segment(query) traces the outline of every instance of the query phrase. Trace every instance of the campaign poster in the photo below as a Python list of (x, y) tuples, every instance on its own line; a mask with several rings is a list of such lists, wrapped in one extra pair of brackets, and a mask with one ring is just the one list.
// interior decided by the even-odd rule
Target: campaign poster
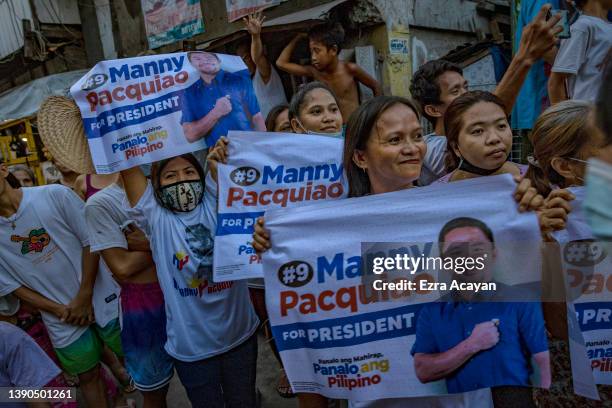
[[(576, 197), (571, 203), (572, 211), (569, 215), (566, 229), (555, 234), (555, 237), (561, 245), (561, 263), (566, 281), (566, 291), (573, 315), (568, 315), (569, 338), (575, 340), (576, 346), (571, 351), (572, 369), (575, 392), (593, 399), (592, 387), (588, 387), (588, 383), (597, 384), (612, 385), (612, 257), (606, 244), (595, 239), (584, 215), (583, 208), (585, 193), (585, 187), (575, 187), (570, 189)], [(588, 364), (587, 369), (583, 369), (584, 364)]]
[(228, 134), (229, 130), (265, 130), (265, 124), (256, 99), (248, 71), (240, 58), (236, 56), (197, 51), (103, 61), (97, 64), (83, 77), (71, 87), (71, 93), (80, 110), (94, 165), (97, 173), (110, 173), (213, 146), (220, 137)]
[(167, 44), (171, 44), (204, 32), (204, 25), (201, 8), (200, 0), (141, 0), (141, 4), (143, 12), (146, 31), (150, 49), (154, 49)]
[[(264, 216), (273, 247), (262, 256), (266, 291), (266, 303), (275, 341), (294, 391), (321, 394), (328, 397), (356, 401), (462, 393), (503, 385), (536, 386), (539, 382), (532, 375), (530, 356), (548, 356), (548, 348), (538, 293), (530, 301), (510, 303), (489, 301), (492, 292), (523, 293), (533, 284), (539, 288), (538, 266), (541, 262), (539, 247), (541, 240), (537, 219), (534, 213), (519, 213), (512, 194), (516, 186), (509, 174), (361, 197), (330, 201), (287, 209), (268, 210)], [(499, 341), (476, 354), (441, 379), (420, 379), (416, 374), (414, 354), (436, 355), (463, 342), (480, 322), (499, 333)], [(380, 286), (385, 283), (377, 270), (377, 257), (396, 259), (403, 256), (418, 262), (441, 259), (443, 255), (456, 262), (452, 281), (428, 268), (416, 267), (406, 278), (387, 280), (387, 291)], [(460, 249), (465, 241), (483, 263), (477, 274), (473, 268), (459, 276), (458, 261), (467, 259), (449, 254)], [(469, 285), (477, 298), (472, 302), (451, 301), (457, 293), (454, 284), (464, 291)], [(515, 369), (499, 368), (510, 361), (516, 362)], [(474, 289), (476, 284), (489, 286)]]
[(235, 21), (250, 14), (260, 11), (269, 7), (275, 6), (280, 4), (282, 0), (225, 0), (226, 4), (227, 14), (229, 23)]
[(267, 210), (277, 208), (289, 208), (315, 202), (345, 198), (348, 191), (343, 174), (342, 160), (343, 140), (338, 138), (306, 134), (251, 132), (229, 132), (229, 157), (227, 165), (219, 164), (218, 169), (219, 199), (217, 228), (214, 253), (214, 282), (252, 278), (263, 278), (261, 260), (251, 245), (254, 223)]

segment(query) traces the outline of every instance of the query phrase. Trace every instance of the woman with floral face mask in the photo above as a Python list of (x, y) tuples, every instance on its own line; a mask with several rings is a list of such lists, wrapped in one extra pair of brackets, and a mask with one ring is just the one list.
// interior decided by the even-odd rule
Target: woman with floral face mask
[(332, 90), (326, 85), (320, 82), (315, 81), (304, 85), (293, 97), (289, 105), (289, 119), (291, 127), (295, 133), (303, 133), (339, 137), (343, 137), (343, 119), (335, 96)]
[(122, 171), (124, 185), (134, 218), (149, 238), (160, 285), (164, 295), (167, 315), (166, 331), (167, 335), (166, 350), (174, 359), (177, 372), (194, 407), (255, 407), (255, 377), (257, 350), (256, 331), (258, 321), (250, 301), (245, 281), (214, 283), (212, 279), (212, 264), (214, 237), (216, 226), (216, 169), (218, 161), (225, 162), (227, 153), (227, 139), (222, 137), (208, 156), (210, 172), (206, 179), (202, 167), (191, 153), (153, 163), (150, 183), (138, 167)]
[[(574, 196), (564, 188), (584, 186), (586, 161), (599, 153), (605, 144), (603, 135), (595, 129), (592, 119), (594, 112), (592, 104), (583, 101), (571, 100), (559, 103), (549, 108), (538, 118), (530, 135), (534, 150), (527, 175), (541, 194), (548, 197), (547, 202), (559, 202), (563, 205), (567, 205), (563, 200)], [(553, 405), (589, 407), (603, 406), (612, 400), (612, 387), (598, 386), (602, 402), (592, 400), (576, 395), (573, 391), (568, 340), (567, 315), (567, 304), (562, 301), (564, 292), (564, 278), (561, 274), (560, 252), (556, 249), (554, 244), (549, 244), (550, 256), (546, 257), (545, 296), (547, 301), (543, 306), (549, 338), (554, 386), (549, 390), (536, 390), (535, 397), (541, 407)], [(557, 235), (562, 240), (565, 235)], [(559, 241), (560, 245), (568, 242)], [(568, 219), (575, 215), (570, 213)], [(584, 203), (573, 203), (581, 206)]]

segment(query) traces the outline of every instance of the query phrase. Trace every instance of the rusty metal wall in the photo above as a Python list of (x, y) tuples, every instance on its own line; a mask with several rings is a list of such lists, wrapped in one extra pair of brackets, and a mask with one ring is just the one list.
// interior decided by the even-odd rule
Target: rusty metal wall
[[(81, 24), (80, 16), (79, 15), (78, 2), (74, 0), (34, 0), (34, 5), (38, 19), (41, 23), (60, 24), (58, 23), (69, 24)], [(22, 1), (22, 3), (29, 3), (26, 1)]]
[(22, 19), (28, 19), (31, 21), (32, 17), (31, 10), (28, 2), (20, 0), (5, 0), (0, 2), (0, 24), (2, 35), (0, 35), (0, 58), (3, 58), (20, 49), (24, 44), (22, 25)]

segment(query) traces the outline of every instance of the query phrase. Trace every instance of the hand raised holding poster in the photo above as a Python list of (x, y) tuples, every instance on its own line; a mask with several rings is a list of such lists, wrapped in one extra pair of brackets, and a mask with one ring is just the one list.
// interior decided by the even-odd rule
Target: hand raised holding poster
[(71, 87), (71, 93), (80, 109), (96, 173), (110, 173), (212, 146), (223, 135), (232, 130), (260, 130), (265, 128), (246, 67), (239, 57), (198, 51), (194, 52), (156, 55), (100, 62)]

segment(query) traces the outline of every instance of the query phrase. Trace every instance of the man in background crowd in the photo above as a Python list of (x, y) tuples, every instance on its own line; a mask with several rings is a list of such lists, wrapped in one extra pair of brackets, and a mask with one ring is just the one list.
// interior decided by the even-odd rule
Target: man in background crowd
[[(434, 132), (424, 136), (427, 146), (427, 150), (419, 183), (422, 186), (430, 184), (447, 173), (445, 164), (446, 148), (446, 141), (444, 125), (444, 114), (447, 108), (455, 99), (468, 91), (468, 82), (463, 76), (463, 71), (458, 65), (442, 60), (433, 60), (421, 66), (413, 76), (410, 87), (411, 95), (420, 103), (423, 114), (433, 126)], [(523, 31), (519, 48), (494, 93), (504, 101), (507, 115), (511, 113), (515, 101), (531, 66), (545, 54), (555, 47), (556, 41), (556, 36), (563, 28), (555, 26), (561, 17), (556, 15), (547, 20), (546, 17), (550, 9), (550, 5), (544, 5), (536, 17)]]

